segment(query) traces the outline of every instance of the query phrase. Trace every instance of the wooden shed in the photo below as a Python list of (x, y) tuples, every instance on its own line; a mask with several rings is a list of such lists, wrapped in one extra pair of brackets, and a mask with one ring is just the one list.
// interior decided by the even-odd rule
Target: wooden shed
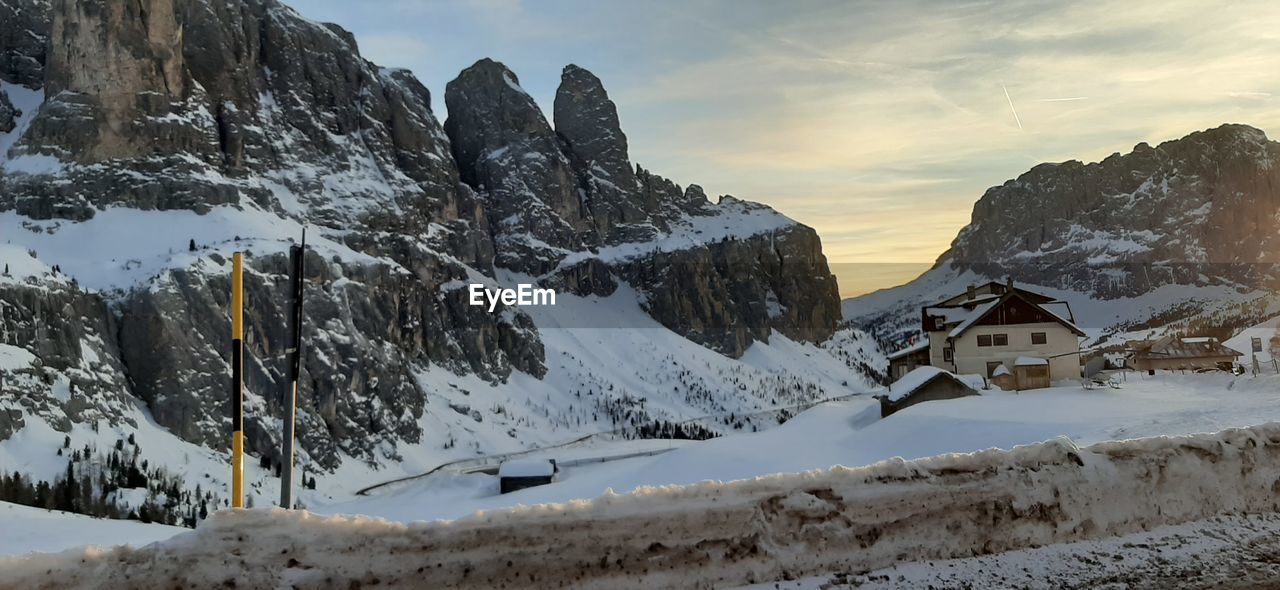
[(959, 377), (947, 371), (934, 367), (925, 366), (913, 370), (891, 385), (888, 393), (875, 397), (880, 401), (882, 417), (886, 417), (904, 408), (923, 402), (958, 398), (978, 394), (976, 389)]

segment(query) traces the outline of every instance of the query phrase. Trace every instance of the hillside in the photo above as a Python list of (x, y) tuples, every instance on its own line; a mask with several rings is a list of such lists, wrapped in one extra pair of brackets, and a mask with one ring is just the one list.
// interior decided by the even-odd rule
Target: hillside
[(914, 330), (919, 305), (962, 291), (967, 284), (1008, 277), (1071, 303), (1079, 324), (1091, 335), (1090, 343), (1115, 344), (1128, 335), (1140, 336), (1167, 331), (1225, 337), (1280, 313), (1280, 300), (1274, 294), (1280, 280), (1280, 168), (1276, 167), (1280, 143), (1268, 139), (1262, 131), (1243, 125), (1225, 125), (1152, 146), (1142, 143), (1126, 154), (1114, 154), (1099, 162), (1085, 164), (1078, 161), (1040, 165), (987, 191), (974, 206), (972, 218), (930, 270), (909, 284), (844, 301), (844, 317), (863, 327), (876, 326), (887, 340), (904, 341)]

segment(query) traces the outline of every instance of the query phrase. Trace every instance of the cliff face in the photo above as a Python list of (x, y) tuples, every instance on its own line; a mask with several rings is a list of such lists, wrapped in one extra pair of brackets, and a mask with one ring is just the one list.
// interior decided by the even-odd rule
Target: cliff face
[(1140, 294), (1164, 284), (1196, 285), (1218, 281), (1260, 285), (1273, 276), (1272, 267), (1280, 258), (1280, 168), (1276, 167), (1280, 144), (1267, 139), (1262, 131), (1243, 125), (1226, 125), (1153, 146), (1138, 144), (1130, 154), (1116, 154), (1091, 165), (1075, 161), (1037, 166), (1019, 177), (987, 191), (974, 207), (972, 220), (938, 261), (981, 269), (1004, 265), (1018, 266), (1017, 276), (1034, 283), (1053, 284), (1107, 298)]
[[(248, 251), (248, 326), (251, 452), (273, 457), (283, 335), (269, 328), (283, 324), (285, 250), (304, 223), (312, 228), (300, 438), (304, 449), (322, 468), (334, 468), (346, 455), (373, 463), (395, 459), (397, 445), (418, 442), (429, 395), (417, 376), (431, 366), (500, 383), (517, 371), (538, 378), (548, 371), (542, 342), (531, 318), (516, 308), (493, 313), (467, 304), (467, 283), (495, 283), (508, 270), (580, 295), (613, 293), (624, 281), (639, 293), (650, 316), (681, 335), (735, 358), (776, 331), (807, 342), (825, 340), (838, 322), (837, 291), (814, 232), (764, 207), (726, 198), (713, 205), (696, 185), (685, 188), (631, 164), (615, 107), (598, 78), (577, 66), (566, 66), (555, 104), (554, 129), (506, 66), (486, 59), (463, 71), (444, 92), (450, 116), (443, 126), (432, 111), (429, 91), (406, 71), (383, 69), (361, 58), (353, 36), (335, 25), (314, 24), (275, 0), (0, 1), (0, 199), (0, 220), (26, 242), (66, 251), (86, 224), (122, 233), (122, 244), (72, 257), (86, 264), (58, 281), (61, 305), (77, 313), (40, 323), (57, 350), (35, 350), (28, 333), (46, 304), (40, 294), (56, 276), (46, 268), (0, 284), (0, 344), (28, 349), (36, 358), (20, 380), (4, 379), (4, 393), (21, 388), (24, 406), (72, 422), (82, 416), (39, 383), (66, 377), (108, 412), (128, 399), (142, 399), (158, 423), (185, 439), (214, 447), (223, 444), (226, 411), (227, 253)], [(75, 373), (75, 357), (89, 346), (96, 369)], [(21, 426), (17, 414), (0, 418), (0, 441)]]

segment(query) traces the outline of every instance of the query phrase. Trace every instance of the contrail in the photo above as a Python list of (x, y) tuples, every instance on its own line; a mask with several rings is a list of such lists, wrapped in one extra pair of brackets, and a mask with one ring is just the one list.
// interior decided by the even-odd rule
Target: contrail
[(1009, 94), (1006, 87), (1002, 83), (1002, 89), (1003, 89), (1012, 112), (1016, 122), (1020, 130), (1024, 129), (1023, 128), (1016, 110)]
[(1082, 96), (1077, 97), (1072, 97), (1052, 98), (1038, 99), (1039, 102), (1058, 102), (1073, 101), (1086, 100), (1090, 97)]

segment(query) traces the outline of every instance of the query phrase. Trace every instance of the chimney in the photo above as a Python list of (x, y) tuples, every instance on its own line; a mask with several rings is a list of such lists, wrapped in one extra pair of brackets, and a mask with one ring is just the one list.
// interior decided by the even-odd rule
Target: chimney
[(1006, 284), (1010, 291), (1014, 289), (1014, 281), (1011, 275), (1006, 277), (1008, 278), (1007, 279)]
[(976, 299), (976, 285), (970, 284), (967, 288), (967, 299), (972, 300)]

